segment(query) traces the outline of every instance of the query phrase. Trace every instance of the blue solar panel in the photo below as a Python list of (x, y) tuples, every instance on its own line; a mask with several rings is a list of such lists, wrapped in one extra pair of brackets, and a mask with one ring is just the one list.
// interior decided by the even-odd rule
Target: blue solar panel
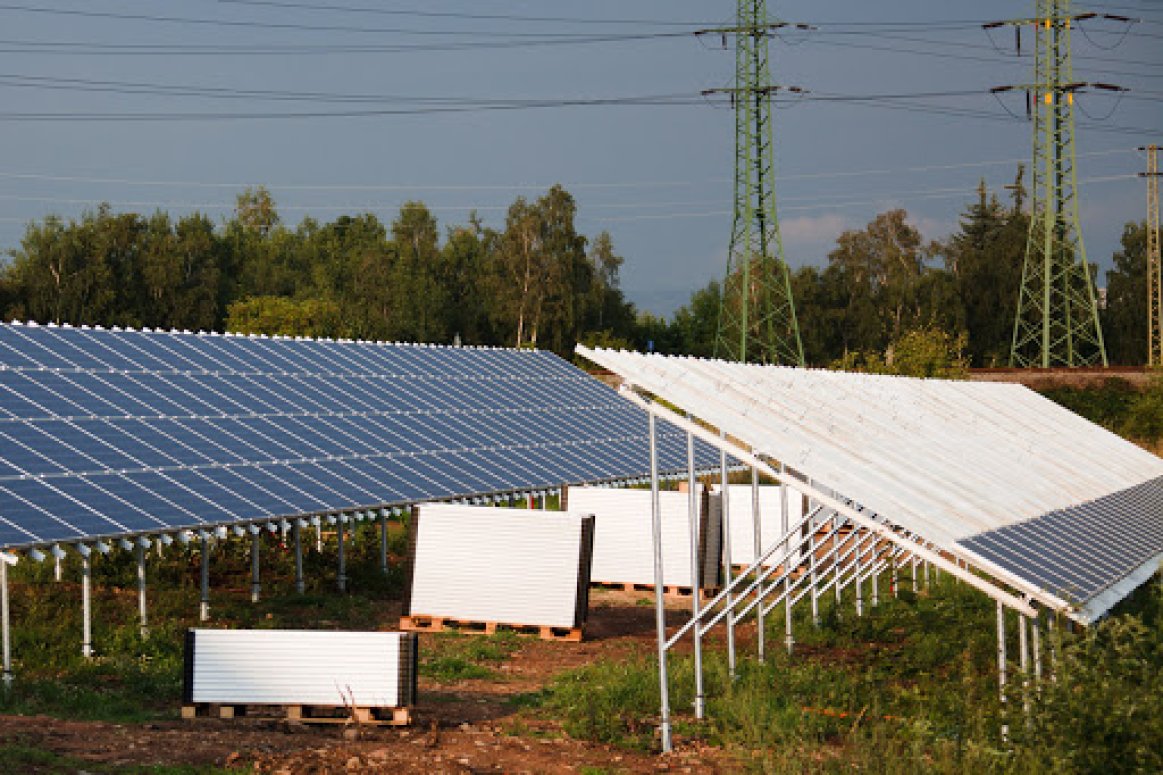
[[(567, 484), (640, 477), (648, 473), (646, 414), (554, 354), (532, 351), (0, 324), (0, 547), (16, 547), (261, 520), (382, 508), (424, 500), (550, 489)], [(686, 470), (685, 437), (672, 426), (660, 426), (660, 468), (668, 473)], [(707, 468), (717, 465), (717, 452), (699, 443), (696, 465)]]

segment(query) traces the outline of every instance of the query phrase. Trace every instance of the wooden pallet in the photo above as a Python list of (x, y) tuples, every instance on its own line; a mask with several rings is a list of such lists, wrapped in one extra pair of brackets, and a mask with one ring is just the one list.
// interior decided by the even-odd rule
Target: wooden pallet
[[(592, 582), (591, 587), (595, 588), (616, 590), (630, 592), (641, 592), (653, 594), (655, 590), (655, 585), (629, 582)], [(689, 586), (665, 585), (663, 594), (677, 596), (690, 597), (693, 589)], [(719, 591), (717, 587), (709, 587), (702, 590), (704, 595), (714, 595)]]
[(580, 642), (582, 638), (582, 627), (569, 628), (544, 625), (532, 625), (502, 622), (464, 620), (445, 617), (418, 615), (401, 616), (399, 626), (400, 630), (419, 632), (457, 632), (465, 634), (474, 634), (493, 635), (499, 628), (525, 634), (537, 634), (540, 639), (549, 641)]
[(183, 705), (181, 711), (181, 719), (190, 720), (201, 718), (233, 719), (238, 718), (282, 718), (306, 724), (344, 724), (348, 723), (373, 726), (405, 726), (411, 723), (411, 709), (404, 707), (355, 707), (295, 704), (275, 705), (199, 703)]

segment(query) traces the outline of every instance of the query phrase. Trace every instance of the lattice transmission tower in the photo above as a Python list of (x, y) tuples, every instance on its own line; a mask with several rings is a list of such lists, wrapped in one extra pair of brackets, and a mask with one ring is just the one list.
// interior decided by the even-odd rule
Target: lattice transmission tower
[(1032, 209), (1011, 349), (1010, 365), (1021, 367), (1072, 367), (1107, 363), (1096, 295), (1082, 239), (1078, 213), (1074, 104), (1075, 94), (1086, 87), (1118, 88), (1074, 81), (1071, 51), (1071, 26), (1081, 18), (1094, 18), (1095, 13), (1072, 15), (1069, 0), (1036, 0), (1036, 17), (991, 24), (986, 27), (1012, 25), (1018, 28), (1019, 44), (1021, 26), (1033, 25), (1035, 38), (1035, 67), (1033, 84), (999, 87), (993, 91), (1024, 90), (1033, 121)]
[(1148, 152), (1148, 172), (1138, 174), (1147, 179), (1148, 190), (1147, 211), (1147, 265), (1146, 269), (1148, 294), (1148, 362), (1150, 366), (1163, 366), (1163, 262), (1160, 245), (1160, 212), (1159, 187), (1158, 146), (1151, 145), (1140, 149)]
[(788, 267), (785, 261), (776, 210), (772, 107), (772, 96), (783, 87), (772, 84), (768, 48), (769, 39), (777, 29), (790, 26), (807, 27), (769, 20), (765, 0), (738, 0), (736, 25), (699, 32), (735, 40), (736, 69), (734, 87), (706, 91), (730, 95), (736, 122), (734, 193), (734, 214), (726, 276), (723, 284), (715, 348), (716, 357), (738, 361), (803, 365), (804, 359)]

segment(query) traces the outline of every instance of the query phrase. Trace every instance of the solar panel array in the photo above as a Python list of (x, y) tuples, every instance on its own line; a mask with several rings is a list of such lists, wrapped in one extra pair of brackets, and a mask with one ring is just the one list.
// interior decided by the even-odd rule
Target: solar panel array
[(1093, 621), (1157, 570), (1163, 558), (1163, 460), (1020, 385), (853, 374), (577, 347), (577, 353), (623, 377), (627, 383), (659, 397), (852, 500), (860, 506), (1049, 605), (1077, 606), (1070, 616), (1081, 622)]
[[(16, 547), (307, 515), (381, 508), (427, 500), (546, 489), (564, 484), (632, 478), (648, 473), (646, 416), (603, 384), (549, 352), (10, 324), (0, 326), (0, 547)], [(686, 437), (669, 425), (660, 436), (660, 465), (665, 471), (686, 469)], [(700, 467), (714, 466), (718, 455), (701, 443), (696, 453)]]

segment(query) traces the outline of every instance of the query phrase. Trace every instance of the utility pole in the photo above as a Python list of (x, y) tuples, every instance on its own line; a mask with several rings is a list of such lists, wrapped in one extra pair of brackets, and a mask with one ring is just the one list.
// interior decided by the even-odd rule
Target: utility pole
[(1126, 17), (1091, 13), (1071, 14), (1070, 0), (1036, 0), (1036, 14), (1033, 18), (1010, 20), (982, 25), (987, 29), (1011, 25), (1015, 30), (1015, 42), (1020, 55), (1022, 27), (1034, 27), (1035, 45), (1034, 81), (1028, 84), (996, 87), (992, 92), (1025, 91), (1027, 111), (1033, 122), (1032, 209), (1009, 364), (1018, 367), (1070, 367), (1108, 364), (1098, 312), (1098, 303), (1082, 239), (1078, 214), (1074, 106), (1075, 94), (1090, 86), (1101, 90), (1122, 91), (1115, 85), (1073, 81), (1070, 29), (1079, 21), (1100, 17), (1129, 21)]
[(1163, 274), (1160, 243), (1160, 213), (1159, 188), (1158, 145), (1153, 145), (1138, 148), (1148, 153), (1148, 172), (1138, 174), (1147, 179), (1148, 191), (1147, 245), (1148, 333), (1148, 365), (1154, 367), (1163, 365)]
[[(725, 47), (728, 36), (735, 40), (736, 67), (735, 82), (732, 88), (706, 90), (705, 94), (728, 94), (733, 105), (736, 125), (734, 192), (734, 215), (725, 280), (722, 287), (715, 350), (716, 357), (743, 362), (777, 363), (803, 366), (804, 357), (791, 286), (789, 270), (785, 261), (776, 211), (772, 108), (772, 95), (785, 88), (772, 84), (767, 41), (778, 29), (791, 26), (809, 30), (807, 26), (768, 21), (765, 0), (737, 0), (737, 25), (699, 31), (699, 35), (719, 35)], [(801, 89), (789, 88), (785, 91), (799, 93)]]

